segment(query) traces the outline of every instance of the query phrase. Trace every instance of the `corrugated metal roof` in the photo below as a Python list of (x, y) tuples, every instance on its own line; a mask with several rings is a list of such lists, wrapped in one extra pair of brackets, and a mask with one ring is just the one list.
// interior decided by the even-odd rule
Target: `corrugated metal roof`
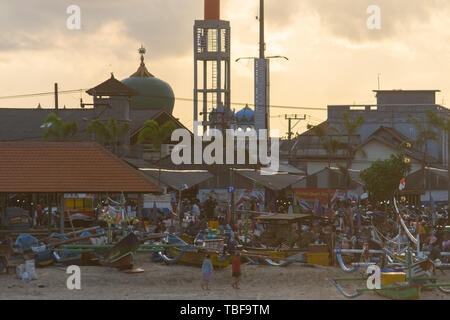
[[(329, 170), (334, 173), (342, 176), (344, 175), (341, 169), (334, 167), (330, 167), (332, 168), (325, 167), (325, 168), (309, 176), (303, 178), (300, 180), (311, 178), (309, 177), (317, 176)], [(352, 181), (357, 184), (361, 186), (365, 185), (364, 184), (361, 179), (359, 175), (360, 175), (360, 171), (359, 170), (355, 170), (349, 169), (349, 174)], [(303, 185), (299, 182), (301, 181), (298, 181), (293, 184), (290, 186), (294, 189), (303, 188)]]
[(103, 192), (123, 192), (144, 193), (159, 192), (160, 188), (150, 181), (147, 177), (95, 142), (1, 142), (0, 147), (0, 192)]
[(182, 186), (185, 185), (190, 188), (210, 179), (214, 177), (213, 175), (206, 170), (179, 170), (161, 169), (161, 174), (158, 167), (150, 164), (150, 163), (144, 160), (127, 158), (123, 159), (128, 162), (128, 163), (150, 177), (154, 181), (158, 181), (158, 178), (164, 184), (176, 190), (182, 189)]
[(274, 175), (261, 175), (260, 171), (250, 170), (235, 170), (236, 173), (251, 180), (256, 182), (269, 189), (273, 190), (278, 191), (282, 190), (299, 181), (303, 178), (303, 176), (288, 174), (287, 173), (283, 174), (278, 173)]

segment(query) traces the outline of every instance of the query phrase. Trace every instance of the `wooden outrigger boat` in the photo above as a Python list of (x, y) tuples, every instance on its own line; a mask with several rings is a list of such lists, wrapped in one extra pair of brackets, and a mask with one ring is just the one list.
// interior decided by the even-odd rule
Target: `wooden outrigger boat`
[(431, 277), (434, 268), (434, 264), (428, 260), (412, 263), (413, 258), (408, 243), (408, 249), (406, 257), (407, 268), (406, 281), (402, 282), (395, 282), (390, 285), (383, 285), (379, 288), (372, 289), (366, 288), (357, 289), (356, 293), (352, 294), (348, 294), (338, 283), (340, 281), (344, 281), (367, 280), (367, 278), (343, 278), (331, 279), (331, 283), (347, 298), (354, 298), (367, 291), (374, 291), (379, 295), (394, 300), (419, 300), (422, 288), (437, 288), (442, 292), (449, 294), (450, 292), (444, 288), (449, 287), (450, 283), (436, 283), (436, 279)]
[(380, 289), (374, 291), (379, 295), (385, 297), (392, 300), (416, 300), (420, 299), (421, 285), (415, 284), (411, 284), (408, 283), (404, 284), (400, 284), (389, 286), (384, 286)]
[(224, 268), (230, 265), (232, 258), (229, 254), (225, 255), (221, 255), (218, 251), (205, 247), (195, 247), (189, 245), (178, 237), (171, 235), (169, 235), (166, 239), (167, 244), (170, 244), (184, 246), (183, 248), (179, 247), (170, 247), (165, 250), (170, 256), (166, 255), (159, 251), (159, 256), (167, 263), (175, 263), (177, 262), (197, 266), (201, 266), (207, 254), (210, 254), (210, 259), (214, 267)]
[[(82, 254), (74, 253), (67, 250), (60, 252), (59, 253), (55, 251), (53, 253), (56, 262), (60, 263), (64, 265), (80, 265), (82, 260)], [(45, 261), (43, 265), (41, 262), (41, 266), (45, 266)]]
[(253, 254), (259, 255), (268, 256), (274, 259), (284, 259), (289, 258), (289, 257), (306, 251), (299, 249), (284, 249), (276, 250), (278, 249), (261, 248), (247, 247), (243, 247), (241, 251), (244, 251)]
[(135, 253), (139, 247), (139, 241), (137, 237), (134, 233), (130, 233), (122, 239), (110, 249), (108, 249), (104, 255), (100, 259), (100, 264), (107, 266), (118, 268), (119, 270), (130, 269), (133, 267), (133, 257)]
[[(218, 252), (213, 251), (206, 249), (200, 248), (190, 248), (185, 251), (178, 261), (178, 262), (197, 266), (201, 266), (204, 260), (205, 260), (206, 254), (210, 254), (210, 259), (214, 267), (224, 268), (230, 265), (231, 261), (231, 255), (224, 256), (220, 256)], [(169, 252), (171, 256), (176, 257), (182, 253), (184, 249), (176, 248), (168, 248), (168, 252)]]

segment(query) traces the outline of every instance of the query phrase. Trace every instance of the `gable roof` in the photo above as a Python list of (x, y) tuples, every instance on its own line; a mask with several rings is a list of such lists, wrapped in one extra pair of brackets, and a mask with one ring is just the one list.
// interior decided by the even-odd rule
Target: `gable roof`
[[(394, 149), (398, 149), (402, 143), (411, 142), (411, 139), (410, 139), (395, 129), (390, 127), (380, 126), (373, 134), (369, 136), (367, 140), (360, 146), (363, 147), (367, 145), (373, 141), (377, 141), (385, 145)], [(402, 148), (402, 152), (411, 158), (419, 161), (423, 161), (423, 152), (412, 146), (411, 148), (407, 149)], [(439, 163), (439, 160), (427, 154), (427, 163)]]
[(130, 114), (132, 122), (132, 126), (130, 129), (130, 137), (137, 135), (145, 126), (145, 121), (150, 120), (156, 120), (161, 126), (165, 122), (170, 120), (174, 122), (177, 128), (181, 128), (187, 130), (193, 135), (191, 131), (187, 128), (176, 118), (172, 115), (167, 112), (163, 109), (136, 109), (130, 111)]
[(265, 175), (261, 174), (261, 171), (249, 170), (235, 170), (236, 173), (265, 187), (272, 190), (278, 191), (282, 190), (299, 181), (303, 178), (303, 176), (284, 173), (279, 173), (272, 175)]
[(208, 180), (214, 177), (213, 175), (206, 170), (177, 170), (159, 169), (157, 166), (153, 165), (146, 161), (141, 159), (123, 158), (128, 163), (148, 176), (154, 181), (160, 180), (163, 184), (176, 190), (181, 190), (184, 184), (189, 188), (190, 188)]
[(119, 193), (123, 192), (138, 193), (160, 192), (160, 188), (143, 174), (126, 163), (96, 142), (0, 142), (0, 192), (57, 192), (72, 193), (89, 192), (93, 193), (100, 192), (108, 192)]
[[(424, 183), (426, 179), (427, 182), (427, 190), (448, 190), (448, 181), (449, 183), (448, 171), (447, 169), (443, 169), (431, 167), (426, 167), (424, 171), (421, 169), (409, 174), (406, 178), (406, 192), (410, 191), (425, 192), (424, 187)], [(424, 172), (425, 174), (425, 180), (424, 177)]]
[[(329, 171), (333, 174), (339, 175), (340, 176), (344, 176), (344, 174), (340, 168), (332, 167), (325, 167), (325, 168), (315, 173), (305, 177), (304, 177), (290, 186), (294, 189), (303, 188), (303, 184), (304, 180), (309, 179), (311, 179), (311, 177), (316, 177), (324, 173), (325, 172)], [(360, 171), (358, 170), (349, 169), (348, 172), (350, 177), (352, 181), (355, 185), (363, 186), (364, 184), (361, 179), (360, 176)], [(318, 186), (313, 186), (315, 187), (311, 187), (311, 188), (315, 188)], [(317, 185), (317, 181), (316, 179), (316, 183)]]
[(89, 95), (94, 96), (135, 96), (139, 95), (139, 92), (127, 86), (118, 80), (114, 78), (113, 72), (110, 76), (112, 77), (107, 80), (93, 88), (86, 91)]

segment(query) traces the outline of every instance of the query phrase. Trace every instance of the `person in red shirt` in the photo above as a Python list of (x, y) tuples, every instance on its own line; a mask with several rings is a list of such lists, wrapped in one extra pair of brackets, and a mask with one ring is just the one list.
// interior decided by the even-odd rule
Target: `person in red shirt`
[(233, 261), (232, 262), (232, 276), (234, 279), (234, 281), (232, 285), (234, 289), (240, 289), (239, 287), (239, 283), (241, 275), (241, 265), (240, 256), (239, 252), (237, 252), (234, 257)]

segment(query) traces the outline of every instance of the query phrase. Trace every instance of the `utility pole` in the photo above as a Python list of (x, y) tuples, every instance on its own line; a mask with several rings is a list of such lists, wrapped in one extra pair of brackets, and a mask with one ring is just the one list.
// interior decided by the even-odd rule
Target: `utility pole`
[(55, 106), (55, 110), (57, 113), (59, 108), (58, 103), (58, 83), (55, 83), (54, 86), (54, 92)]
[(264, 17), (264, 0), (260, 0), (260, 10), (259, 19), (260, 25), (259, 23), (260, 29), (260, 34), (259, 53), (259, 58), (261, 59), (265, 59), (265, 44)]
[[(291, 140), (293, 134), (292, 130), (303, 120), (306, 120), (306, 115), (304, 115), (301, 119), (297, 114), (295, 115), (285, 115), (285, 120), (289, 121), (288, 122), (288, 133), (287, 131), (288, 136), (288, 140)], [(295, 120), (298, 122), (293, 125), (292, 127), (292, 121)]]

